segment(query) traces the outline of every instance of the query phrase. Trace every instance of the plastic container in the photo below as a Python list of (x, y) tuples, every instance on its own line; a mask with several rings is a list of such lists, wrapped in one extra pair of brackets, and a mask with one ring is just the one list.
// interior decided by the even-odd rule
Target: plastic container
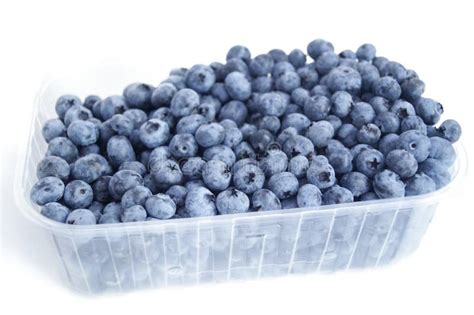
[(36, 179), (36, 166), (46, 151), (46, 144), (41, 136), (41, 127), (44, 121), (55, 116), (54, 105), (56, 98), (63, 94), (76, 94), (82, 97), (92, 92), (102, 96), (119, 93), (126, 84), (132, 81), (126, 72), (111, 68), (94, 73), (82, 75), (79, 79), (54, 81), (45, 86), (39, 93), (33, 116), (30, 137), (20, 162), (15, 190), (20, 193), (17, 199), (20, 209), (32, 220), (40, 226), (50, 241), (37, 246), (53, 246), (58, 255), (57, 264), (50, 267), (62, 272), (67, 284), (73, 289), (87, 293), (116, 292), (178, 284), (195, 284), (203, 282), (216, 282), (311, 272), (329, 272), (348, 269), (374, 267), (392, 262), (413, 252), (418, 246), (431, 220), (440, 199), (462, 171), (465, 164), (464, 152), (459, 144), (455, 146), (458, 158), (452, 170), (453, 180), (447, 187), (430, 194), (406, 198), (364, 202), (332, 206), (324, 206), (317, 209), (298, 209), (220, 216), (110, 225), (84, 226), (72, 226), (51, 221), (40, 215), (39, 208), (30, 201), (29, 192)]

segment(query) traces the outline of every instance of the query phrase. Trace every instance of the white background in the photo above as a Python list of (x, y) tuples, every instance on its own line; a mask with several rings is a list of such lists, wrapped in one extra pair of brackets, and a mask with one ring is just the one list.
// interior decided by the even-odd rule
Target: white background
[(472, 10), (463, 2), (405, 1), (306, 1), (217, 1), (213, 4), (206, 1), (97, 1), (2, 1), (0, 5), (0, 96), (1, 177), (1, 242), (0, 313), (95, 314), (138, 314), (142, 313), (211, 314), (330, 314), (392, 314), (433, 313), (473, 314), (474, 261), (473, 257), (474, 209), (472, 202), (473, 177), (468, 175), (460, 186), (442, 202), (420, 248), (414, 255), (390, 267), (376, 270), (330, 275), (309, 275), (251, 282), (137, 292), (132, 294), (94, 298), (80, 296), (65, 288), (56, 277), (55, 266), (41, 266), (41, 246), (36, 246), (35, 229), (26, 222), (15, 207), (12, 189), (17, 147), (27, 135), (29, 118), (35, 94), (44, 78), (79, 74), (82, 70), (110, 62), (143, 67), (146, 60), (153, 60), (153, 68), (148, 69), (158, 78), (163, 78), (171, 68), (224, 60), (227, 49), (236, 43), (248, 46), (255, 55), (276, 47), (289, 51), (294, 48), (305, 49), (307, 43), (314, 38), (324, 38), (332, 41), (338, 51), (347, 48), (356, 49), (361, 43), (370, 42), (377, 46), (379, 54), (388, 57), (416, 70), (427, 85), (426, 95), (438, 99), (445, 107), (445, 117), (457, 118), (464, 128), (463, 143), (472, 158), (473, 125), (474, 55)]

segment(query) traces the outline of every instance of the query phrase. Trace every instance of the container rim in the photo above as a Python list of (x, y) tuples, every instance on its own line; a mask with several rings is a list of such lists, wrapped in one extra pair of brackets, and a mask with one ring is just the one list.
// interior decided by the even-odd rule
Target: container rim
[(42, 216), (29, 199), (29, 192), (25, 186), (26, 168), (31, 151), (34, 132), (34, 123), (39, 109), (40, 101), (44, 93), (55, 80), (50, 79), (42, 83), (35, 97), (30, 119), (30, 125), (27, 139), (21, 141), (18, 148), (18, 160), (16, 164), (14, 183), (14, 197), (16, 204), (24, 216), (35, 224), (58, 233), (69, 234), (87, 234), (100, 232), (115, 233), (132, 230), (146, 230), (160, 229), (177, 225), (184, 226), (191, 226), (221, 222), (230, 222), (241, 221), (258, 217), (263, 217), (267, 218), (296, 215), (309, 215), (313, 214), (334, 213), (341, 211), (364, 211), (370, 208), (378, 208), (391, 205), (385, 208), (397, 208), (412, 207), (417, 204), (424, 203), (428, 200), (437, 200), (453, 187), (458, 185), (467, 173), (467, 153), (461, 140), (454, 144), (456, 155), (456, 160), (453, 166), (452, 178), (449, 184), (442, 188), (427, 194), (415, 196), (386, 199), (374, 200), (332, 205), (326, 205), (315, 208), (297, 208), (267, 211), (251, 212), (238, 214), (222, 215), (203, 217), (183, 218), (159, 221), (134, 222), (115, 224), (85, 225), (70, 225), (54, 221)]

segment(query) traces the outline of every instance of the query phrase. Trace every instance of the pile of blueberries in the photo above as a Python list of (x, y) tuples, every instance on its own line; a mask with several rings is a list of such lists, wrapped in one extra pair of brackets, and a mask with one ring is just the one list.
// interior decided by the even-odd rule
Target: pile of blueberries
[(384, 57), (377, 57), (375, 47), (370, 44), (361, 45), (356, 52), (347, 49), (336, 55), (332, 43), (318, 38), (307, 45), (307, 55), (297, 48), (289, 53), (276, 49), (252, 58), (249, 50), (243, 46), (234, 46), (228, 51), (225, 64), (217, 62), (172, 70), (167, 78), (156, 87), (143, 83), (132, 83), (121, 94), (102, 98), (94, 95), (87, 96), (83, 102), (77, 96), (65, 95), (58, 99), (55, 108), (59, 118), (47, 121), (41, 131), (48, 144), (46, 156), (39, 164), (37, 170), (38, 181), (31, 190), (31, 199), (42, 207), (41, 213), (52, 220), (75, 225), (144, 221), (308, 207), (425, 194), (440, 188), (450, 182), (449, 169), (456, 157), (452, 144), (460, 138), (461, 128), (455, 120), (447, 120), (437, 126), (444, 109), (440, 103), (422, 96), (425, 86), (414, 71)]

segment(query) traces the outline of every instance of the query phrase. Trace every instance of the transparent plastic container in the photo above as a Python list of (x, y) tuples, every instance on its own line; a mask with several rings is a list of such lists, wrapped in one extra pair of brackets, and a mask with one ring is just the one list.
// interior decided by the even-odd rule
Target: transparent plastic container
[(465, 154), (460, 144), (456, 144), (457, 160), (452, 169), (452, 182), (441, 190), (421, 196), (363, 202), (331, 206), (230, 215), (134, 223), (87, 226), (72, 226), (51, 221), (39, 214), (39, 207), (31, 202), (29, 196), (30, 190), (36, 179), (36, 165), (44, 156), (47, 146), (41, 135), (41, 127), (45, 120), (55, 117), (54, 106), (57, 97), (63, 94), (74, 94), (84, 97), (89, 93), (103, 96), (120, 93), (126, 84), (138, 79), (147, 80), (147, 75), (135, 76), (126, 71), (113, 67), (82, 75), (80, 78), (51, 81), (40, 90), (35, 104), (29, 140), (21, 157), (15, 182), (18, 206), (27, 217), (40, 226), (50, 241), (37, 246), (52, 246), (58, 255), (57, 264), (50, 267), (61, 271), (66, 283), (75, 290), (87, 293), (120, 292), (144, 288), (164, 287), (176, 284), (193, 284), (278, 276), (297, 273), (318, 272), (329, 272), (358, 268), (368, 268), (388, 264), (412, 253), (418, 246), (428, 227), (440, 199), (464, 171), (466, 162)]

